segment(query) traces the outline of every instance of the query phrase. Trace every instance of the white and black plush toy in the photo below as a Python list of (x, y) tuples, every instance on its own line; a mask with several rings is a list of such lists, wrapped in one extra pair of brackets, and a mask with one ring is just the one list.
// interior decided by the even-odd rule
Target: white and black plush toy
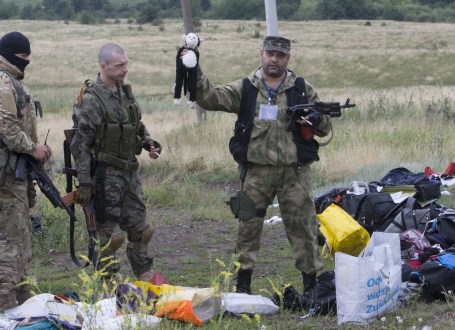
[[(185, 45), (178, 50), (176, 57), (176, 77), (174, 91), (174, 104), (179, 106), (182, 102), (181, 93), (183, 85), (184, 91), (184, 95), (186, 95), (189, 100), (188, 105), (192, 108), (196, 108), (196, 95), (197, 73), (197, 67), (200, 54), (195, 52), (195, 48), (203, 41), (194, 33), (190, 33), (187, 35), (182, 35), (183, 40), (185, 41)], [(181, 58), (182, 49), (188, 49), (187, 53)]]

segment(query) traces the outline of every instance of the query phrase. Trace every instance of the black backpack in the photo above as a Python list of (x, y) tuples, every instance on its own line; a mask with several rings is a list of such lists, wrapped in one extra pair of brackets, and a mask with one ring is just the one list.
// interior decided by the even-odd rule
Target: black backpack
[(420, 293), (424, 300), (428, 303), (438, 299), (446, 301), (445, 293), (455, 290), (455, 270), (436, 261), (427, 261), (415, 271), (410, 274), (410, 281), (416, 283), (421, 284), (422, 288)]
[(436, 221), (437, 221), (437, 226), (436, 228), (446, 244), (449, 246), (455, 244), (455, 209), (447, 209), (444, 213), (440, 214)]
[(370, 192), (363, 197), (360, 201), (354, 217), (370, 234), (375, 231), (381, 226), (383, 219), (395, 206), (395, 204), (390, 194), (386, 193), (374, 192)]
[[(291, 286), (286, 287), (283, 292), (284, 308), (294, 311), (300, 311), (305, 310), (313, 314), (325, 315), (329, 313), (336, 314), (337, 309), (336, 304), (335, 271), (322, 272), (318, 277), (318, 283), (312, 291), (301, 295)], [(272, 301), (279, 307), (281, 303), (281, 298), (275, 293), (272, 298)]]
[(316, 212), (317, 214), (321, 214), (324, 210), (334, 202), (337, 202), (337, 197), (340, 196), (340, 199), (346, 192), (348, 188), (338, 187), (334, 188), (331, 188), (324, 191), (314, 196), (314, 201)]

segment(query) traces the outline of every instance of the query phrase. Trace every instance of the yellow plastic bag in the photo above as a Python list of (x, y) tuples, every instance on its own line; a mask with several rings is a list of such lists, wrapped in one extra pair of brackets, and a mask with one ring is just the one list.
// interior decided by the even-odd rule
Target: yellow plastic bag
[(327, 258), (330, 254), (333, 258), (336, 252), (342, 252), (353, 256), (357, 256), (364, 250), (368, 243), (370, 238), (369, 233), (355, 220), (352, 217), (336, 204), (332, 203), (323, 213), (317, 215), (321, 225), (320, 230), (326, 239), (326, 244), (323, 249), (323, 256)]

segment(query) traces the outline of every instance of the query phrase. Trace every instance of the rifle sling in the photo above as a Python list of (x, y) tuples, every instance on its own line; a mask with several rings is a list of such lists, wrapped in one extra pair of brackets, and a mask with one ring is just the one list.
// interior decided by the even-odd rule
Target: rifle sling
[[(79, 261), (75, 253), (74, 240), (75, 222), (70, 216), (70, 255), (72, 260), (76, 266), (81, 268), (86, 267), (92, 262), (95, 267), (96, 263), (96, 257), (94, 239), (92, 238), (96, 238), (96, 229), (94, 232), (87, 227), (88, 235), (89, 233), (88, 253), (88, 257), (89, 261), (87, 261), (82, 265)], [(66, 169), (72, 169), (71, 158), (71, 153), (68, 140), (65, 139), (63, 142), (64, 158), (64, 164)], [(72, 192), (73, 189), (72, 184), (72, 176), (69, 171), (65, 173), (66, 175), (66, 193)], [(74, 214), (75, 212), (75, 205), (71, 204), (69, 207)]]

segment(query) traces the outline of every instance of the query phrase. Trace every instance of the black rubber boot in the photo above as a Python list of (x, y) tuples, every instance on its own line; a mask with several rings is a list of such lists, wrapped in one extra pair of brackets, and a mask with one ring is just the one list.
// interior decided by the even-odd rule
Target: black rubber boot
[(304, 294), (310, 292), (311, 290), (312, 292), (315, 287), (317, 283), (316, 275), (310, 275), (304, 272), (302, 272), (303, 280), (303, 292)]
[(239, 269), (237, 279), (236, 289), (236, 293), (245, 293), (250, 294), (252, 293), (251, 288), (251, 280), (253, 271), (252, 269), (248, 270), (245, 270)]

